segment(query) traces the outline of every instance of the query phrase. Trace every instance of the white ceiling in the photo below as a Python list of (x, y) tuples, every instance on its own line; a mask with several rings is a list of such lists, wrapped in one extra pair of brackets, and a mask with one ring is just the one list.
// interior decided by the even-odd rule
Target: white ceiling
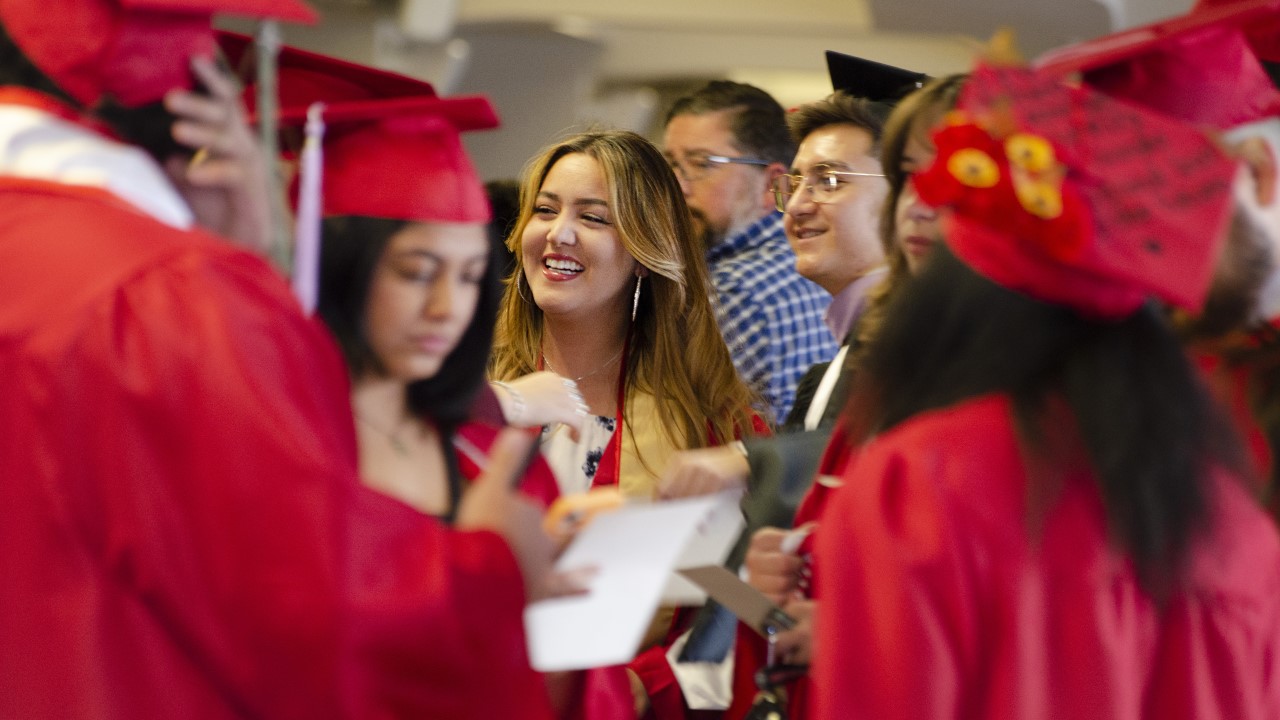
[(503, 22), (538, 23), (605, 46), (598, 71), (605, 82), (625, 82), (664, 78), (721, 76), (761, 85), (787, 104), (802, 102), (828, 89), (821, 50), (833, 49), (936, 75), (968, 69), (976, 42), (1004, 23), (1018, 30), (1023, 47), (1031, 57), (1046, 49), (1186, 11), (1193, 0), (646, 0), (642, 2), (606, 2), (590, 0), (400, 0), (401, 24), (412, 34), (435, 39), (448, 32), (450, 18), (459, 24)]
[[(529, 156), (551, 139), (592, 121), (651, 132), (671, 91), (708, 78), (725, 77), (761, 86), (787, 107), (814, 100), (831, 92), (822, 52), (831, 49), (935, 75), (968, 70), (976, 46), (1001, 24), (1012, 24), (1029, 59), (1048, 48), (1185, 12), (1194, 0), (644, 0), (640, 2), (586, 0), (311, 0), (323, 14), (319, 27), (284, 27), (285, 42), (429, 79), (442, 93), (483, 92), (492, 98), (504, 122), (502, 129), (467, 142), (485, 177), (514, 177)], [(225, 26), (246, 31), (247, 24), (230, 22)]]

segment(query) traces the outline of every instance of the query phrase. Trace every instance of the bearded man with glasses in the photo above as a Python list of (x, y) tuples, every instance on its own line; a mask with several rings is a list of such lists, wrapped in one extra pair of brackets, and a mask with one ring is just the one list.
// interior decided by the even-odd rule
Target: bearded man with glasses
[(754, 86), (726, 81), (714, 81), (675, 102), (667, 116), (663, 151), (680, 183), (692, 212), (703, 228), (719, 323), (736, 366), (745, 380), (762, 395), (777, 422), (788, 416), (794, 402), (798, 380), (811, 365), (832, 359), (839, 347), (822, 320), (831, 297), (822, 287), (796, 272), (796, 257), (787, 242), (772, 190), (775, 179), (786, 174), (795, 152), (795, 143), (788, 131), (783, 109), (771, 96)]

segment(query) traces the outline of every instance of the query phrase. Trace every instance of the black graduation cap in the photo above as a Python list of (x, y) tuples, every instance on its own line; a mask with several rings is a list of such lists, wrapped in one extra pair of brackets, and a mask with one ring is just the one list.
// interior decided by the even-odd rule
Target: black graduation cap
[(892, 105), (907, 95), (923, 86), (930, 78), (925, 74), (906, 70), (882, 63), (828, 50), (825, 54), (833, 89), (844, 91), (854, 96)]

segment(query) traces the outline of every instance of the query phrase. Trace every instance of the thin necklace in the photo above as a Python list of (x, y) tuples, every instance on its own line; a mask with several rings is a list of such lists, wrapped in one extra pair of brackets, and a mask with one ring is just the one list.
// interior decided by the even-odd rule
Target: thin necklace
[[(616, 354), (589, 373), (573, 378), (575, 383), (587, 378), (594, 376), (611, 365), (619, 358), (623, 351), (621, 347)], [(543, 362), (547, 369), (553, 373), (557, 371), (552, 366), (544, 351), (543, 356)]]
[(356, 418), (368, 427), (386, 438), (394, 451), (401, 456), (407, 456), (409, 451), (408, 446), (397, 436), (398, 430), (390, 432), (379, 427), (360, 414), (356, 413)]

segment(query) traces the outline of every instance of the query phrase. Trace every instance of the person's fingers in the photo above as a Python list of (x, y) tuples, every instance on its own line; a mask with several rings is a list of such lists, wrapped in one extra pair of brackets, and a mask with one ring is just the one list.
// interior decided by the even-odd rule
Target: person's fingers
[(678, 456), (664, 469), (657, 486), (658, 498), (668, 499), (674, 497), (679, 497), (683, 487), (686, 483), (686, 469)]
[(227, 101), (239, 102), (241, 91), (238, 81), (230, 74), (222, 70), (212, 58), (203, 56), (194, 56), (191, 61), (191, 66), (193, 73), (205, 87), (210, 96)]
[(800, 585), (801, 577), (799, 565), (793, 565), (786, 560), (797, 560), (793, 557), (774, 554), (748, 556), (746, 562), (748, 585), (768, 595), (773, 602), (781, 604)]
[(770, 598), (773, 603), (780, 605), (785, 603), (795, 585), (795, 578), (785, 576), (769, 575), (761, 575), (752, 573), (749, 577), (749, 585)]
[(221, 128), (212, 125), (184, 120), (179, 120), (173, 124), (171, 134), (176, 141), (191, 148), (206, 148), (212, 152), (224, 152), (228, 145)]
[(589, 582), (598, 573), (598, 569), (594, 567), (585, 567), (571, 570), (552, 572), (544, 585), (543, 592), (543, 598), (549, 598), (568, 597), (584, 595), (590, 591)]
[(1277, 164), (1270, 147), (1263, 139), (1254, 137), (1244, 141), (1242, 148), (1245, 159), (1255, 180), (1256, 188), (1256, 197), (1260, 205), (1267, 207), (1275, 200), (1277, 177)]
[(783, 608), (786, 613), (796, 620), (795, 626), (789, 630), (778, 634), (775, 641), (775, 649), (781, 661), (793, 664), (809, 664), (814, 644), (814, 629), (813, 620), (816, 609), (816, 602), (810, 598), (788, 600)]
[(206, 160), (199, 162), (192, 162), (186, 170), (186, 177), (190, 184), (197, 187), (235, 187), (245, 181), (247, 174), (243, 163), (236, 160)]
[(561, 421), (565, 425), (573, 430), (575, 434), (581, 432), (588, 416), (585, 406), (581, 408), (576, 408), (572, 411), (565, 414)]
[(764, 574), (782, 576), (793, 576), (798, 578), (804, 561), (793, 555), (787, 555), (780, 553), (759, 553), (753, 559), (751, 570), (753, 574)]
[(1277, 162), (1269, 143), (1261, 137), (1254, 136), (1233, 142), (1227, 142), (1219, 138), (1219, 144), (1224, 153), (1245, 163), (1254, 182), (1255, 199), (1262, 207), (1267, 207), (1275, 200), (1277, 181)]
[(491, 447), (486, 469), (472, 486), (484, 485), (497, 487), (506, 490), (514, 487), (517, 475), (523, 471), (525, 462), (537, 440), (536, 436), (523, 430), (508, 428), (500, 432)]
[(237, 128), (232, 124), (215, 124), (185, 119), (181, 119), (173, 124), (171, 132), (175, 140), (189, 147), (203, 149), (214, 154), (248, 158), (254, 157), (257, 153), (257, 147), (254, 140), (249, 134), (247, 128), (241, 127)]
[(203, 83), (208, 94), (184, 90), (173, 90), (164, 96), (164, 106), (178, 118), (172, 132), (178, 142), (196, 149), (203, 155), (221, 154), (246, 155), (252, 153), (255, 146), (240, 103), (240, 88), (233, 78), (222, 72), (210, 58), (193, 58), (192, 70)]
[(694, 497), (715, 492), (716, 483), (715, 478), (704, 472), (700, 471), (690, 475), (682, 490), (684, 497)]
[(774, 641), (774, 650), (778, 659), (785, 663), (799, 665), (808, 664), (810, 660), (811, 634), (808, 628), (798, 627), (791, 630), (781, 632), (776, 635)]
[(589, 414), (589, 409), (580, 390), (575, 381), (565, 378), (562, 383), (570, 410), (563, 422), (574, 430), (581, 431), (584, 422)]
[(748, 575), (748, 583), (754, 588), (761, 592), (775, 594), (781, 599), (773, 602), (783, 603), (799, 581), (797, 575), (789, 573), (761, 573), (753, 570)]
[(660, 496), (667, 499), (693, 497), (715, 493), (720, 489), (720, 482), (716, 477), (697, 468), (688, 468), (659, 489)]
[(805, 623), (811, 622), (813, 616), (816, 608), (816, 603), (813, 599), (805, 598), (796, 598), (788, 601), (782, 608), (786, 613), (800, 622)]
[(529, 500), (509, 491), (504, 491), (510, 493), (504, 498), (510, 509), (506, 527), (501, 530), (516, 557), (525, 580), (527, 602), (535, 602), (548, 596), (552, 574), (552, 563), (555, 552), (555, 545), (552, 539), (542, 531), (541, 524), (542, 519), (541, 508)]
[(166, 109), (181, 119), (212, 126), (221, 129), (228, 127), (236, 117), (235, 109), (226, 101), (207, 97), (186, 90), (175, 90), (165, 94), (164, 101)]
[(766, 527), (759, 530), (754, 533), (751, 539), (749, 547), (751, 551), (764, 552), (777, 552), (780, 548), (783, 541), (788, 532), (778, 528), (770, 527)]
[(487, 466), (475, 482), (470, 483), (459, 505), (456, 522), (459, 528), (482, 527), (494, 528), (509, 535), (516, 474), (520, 471), (534, 440), (527, 432), (515, 429), (504, 429), (497, 437), (491, 448)]
[(770, 602), (779, 606), (785, 602), (787, 595), (786, 593), (775, 592), (756, 587), (754, 583), (749, 584)]

